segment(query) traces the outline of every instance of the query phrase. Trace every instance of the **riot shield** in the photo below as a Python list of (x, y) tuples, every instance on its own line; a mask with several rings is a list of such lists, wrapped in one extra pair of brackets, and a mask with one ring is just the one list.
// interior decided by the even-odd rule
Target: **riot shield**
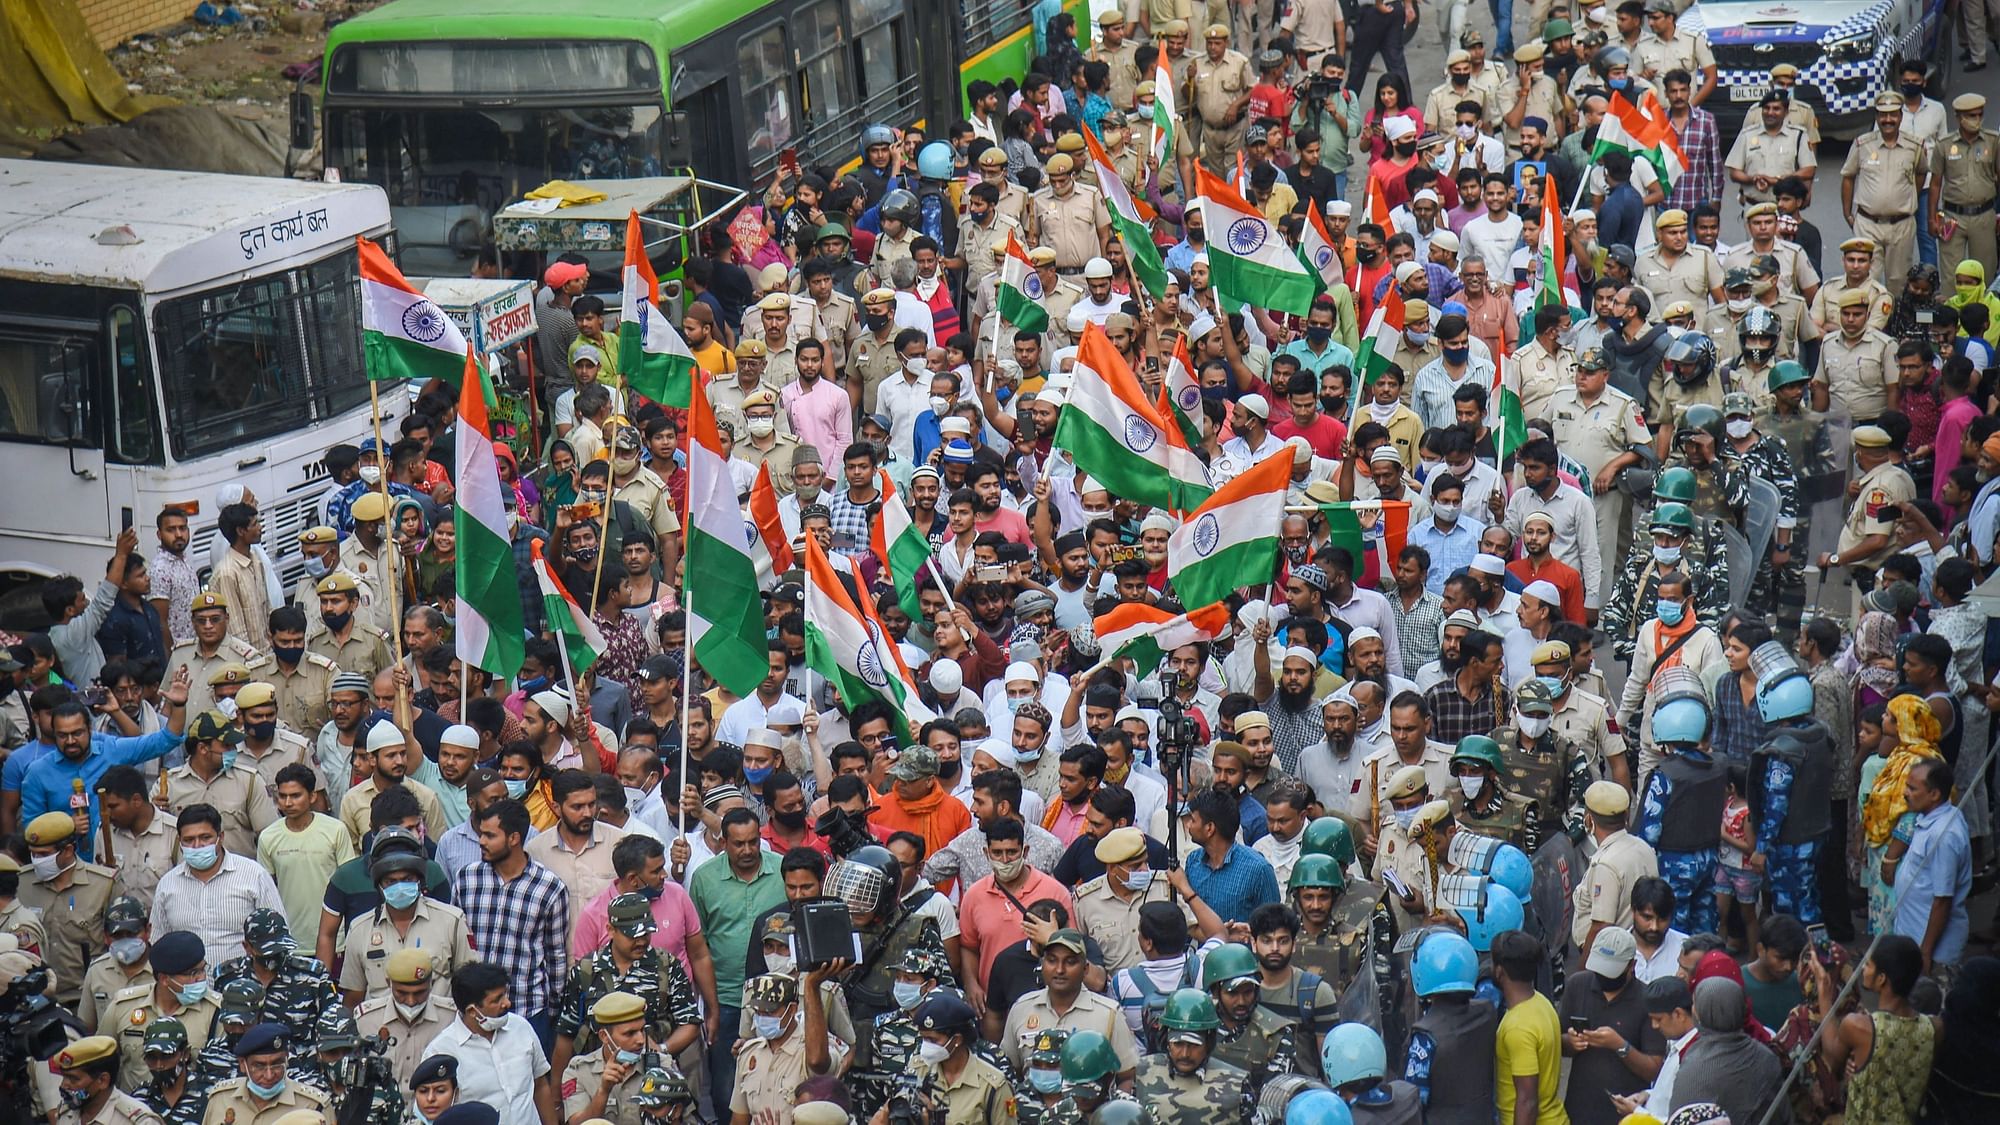
[(1727, 557), (1729, 588), (1729, 601), (1732, 606), (1744, 606), (1761, 555), (1754, 551), (1749, 540), (1733, 525), (1722, 523), (1721, 528), (1727, 547)]
[[(1816, 453), (1800, 466), (1803, 482), (1801, 505), (1811, 524), (1810, 541), (1803, 557), (1809, 560), (1835, 548), (1850, 505), (1845, 489), (1852, 476), (1851, 417), (1838, 403), (1832, 403), (1832, 409), (1822, 416), (1822, 424), (1811, 447)], [(1795, 543), (1793, 555), (1800, 555)]]
[(1546, 949), (1557, 952), (1560, 964), (1560, 951), (1566, 948), (1571, 933), (1574, 889), (1582, 880), (1586, 867), (1583, 857), (1566, 834), (1556, 833), (1539, 847), (1531, 858), (1534, 877), (1530, 896), (1533, 909), (1528, 916), (1542, 928), (1538, 935)]
[[(1748, 503), (1745, 510), (1743, 531), (1751, 549), (1753, 558), (1760, 561), (1764, 558), (1775, 531), (1781, 500), (1780, 492), (1772, 482), (1751, 476), (1748, 480)], [(1742, 604), (1738, 600), (1732, 604)]]

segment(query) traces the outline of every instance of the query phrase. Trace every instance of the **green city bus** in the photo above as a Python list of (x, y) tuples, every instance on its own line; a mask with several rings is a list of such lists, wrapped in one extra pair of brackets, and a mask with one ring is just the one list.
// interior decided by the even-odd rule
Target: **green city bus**
[[(378, 184), (389, 194), (407, 269), (443, 275), (467, 273), (496, 210), (549, 180), (657, 176), (692, 170), (708, 181), (763, 186), (787, 149), (806, 162), (844, 164), (855, 158), (860, 130), (869, 123), (922, 124), (935, 133), (965, 113), (964, 86), (974, 79), (1019, 76), (1034, 50), (1028, 3), (1017, 0), (621, 0), (395, 0), (338, 26), (330, 33), (323, 70), (322, 106), (324, 163), (345, 181)], [(1088, 0), (1064, 0), (1083, 25)]]

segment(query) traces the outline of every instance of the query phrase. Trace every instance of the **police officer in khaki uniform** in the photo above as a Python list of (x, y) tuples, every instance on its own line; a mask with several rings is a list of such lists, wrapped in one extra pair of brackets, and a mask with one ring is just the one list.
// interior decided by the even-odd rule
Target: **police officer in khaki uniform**
[[(397, 956), (415, 950), (429, 966), (426, 983), (433, 979), (446, 985), (457, 968), (474, 960), (467, 921), (461, 909), (420, 893), (427, 867), (424, 855), (399, 848), (380, 848), (373, 854), (368, 870), (371, 881), (383, 891), (383, 899), (371, 912), (351, 922), (339, 983), (350, 1005), (363, 996), (373, 1000), (390, 992), (395, 981), (392, 971)], [(418, 891), (407, 905), (393, 900), (411, 894), (397, 883), (406, 883)]]
[[(307, 569), (294, 587), (291, 601), (305, 612), (310, 621), (316, 616), (318, 607), (317, 583), (329, 574), (342, 571), (340, 552), (341, 541), (336, 530), (327, 526), (317, 526), (303, 531), (299, 537), (301, 553), (307, 560)], [(356, 581), (364, 594), (372, 598), (372, 584)]]
[(117, 1042), (108, 1035), (93, 1035), (72, 1042), (57, 1053), (51, 1064), (61, 1075), (61, 1085), (67, 1106), (59, 1121), (84, 1125), (163, 1125), (162, 1118), (133, 1096), (116, 1088), (119, 1054)]
[[(920, 1037), (919, 1054), (926, 1044), (945, 1048), (947, 1054), (937, 1063), (917, 1061), (916, 1072), (929, 1079), (946, 1104), (946, 1121), (971, 1125), (1011, 1125), (1017, 1119), (1017, 1104), (1012, 1087), (998, 1067), (971, 1053), (978, 1031), (977, 1017), (971, 1006), (954, 992), (938, 988), (921, 1001), (911, 1015)], [(1081, 935), (1072, 930), (1055, 932), (1075, 939), (1081, 945)]]
[(1777, 260), (1776, 285), (1783, 294), (1798, 294), (1809, 298), (1817, 292), (1821, 280), (1800, 246), (1777, 236), (1778, 212), (1774, 202), (1757, 202), (1745, 209), (1746, 227), (1750, 237), (1732, 249), (1722, 261), (1724, 268), (1748, 267), (1755, 275), (1760, 260), (1768, 256)]
[(1784, 93), (1787, 107), (1785, 120), (1805, 131), (1808, 144), (1816, 151), (1821, 139), (1819, 125), (1816, 114), (1811, 105), (1795, 95), (1799, 74), (1798, 67), (1790, 63), (1781, 63), (1770, 68), (1771, 87)]
[(1003, 149), (995, 146), (982, 151), (977, 161), (980, 182), (993, 185), (999, 194), (999, 201), (996, 207), (997, 214), (1013, 219), (1017, 225), (1026, 226), (1030, 197), (1027, 191), (1006, 178), (1007, 158)]
[(1142, 830), (1129, 825), (1111, 830), (1095, 843), (1093, 853), (1106, 872), (1078, 886), (1075, 893), (1073, 915), (1077, 929), (1095, 940), (1104, 954), (1106, 971), (1113, 973), (1139, 964), (1144, 955), (1137, 939), (1141, 907), (1151, 902), (1173, 902), (1169, 880), (1164, 873), (1151, 880), (1143, 891), (1134, 891), (1125, 881), (1129, 871), (1146, 869), (1148, 852)]
[(1141, 80), (1136, 61), (1137, 43), (1127, 39), (1132, 27), (1118, 8), (1103, 12), (1098, 18), (1101, 40), (1089, 52), (1086, 58), (1107, 64), (1110, 74), (1107, 96), (1115, 109), (1121, 113), (1129, 111), (1134, 104), (1136, 85)]
[[(242, 1074), (213, 1087), (202, 1125), (276, 1125), (295, 1111), (308, 1110), (324, 1115), (332, 1111), (327, 1096), (314, 1087), (287, 1078), (286, 1067), (289, 1050), (288, 1029), (277, 1023), (260, 1023), (245, 1031), (233, 1050)], [(257, 1091), (277, 1087), (267, 1098)]]
[(1647, 0), (1645, 16), (1651, 35), (1642, 38), (1632, 53), (1631, 71), (1652, 81), (1663, 102), (1665, 98), (1664, 78), (1667, 73), (1676, 69), (1685, 69), (1693, 79), (1692, 100), (1697, 107), (1712, 94), (1716, 82), (1717, 64), (1706, 37), (1699, 33), (1679, 28), (1677, 22), (1679, 7), (1674, 0)]
[(1850, 290), (1861, 290), (1869, 296), (1868, 328), (1884, 330), (1894, 307), (1894, 299), (1883, 284), (1873, 276), (1872, 269), (1876, 246), (1872, 239), (1856, 236), (1840, 242), (1843, 273), (1823, 284), (1810, 306), (1810, 314), (1824, 334), (1830, 335), (1838, 331), (1838, 298)]
[[(590, 1012), (603, 1040), (599, 1049), (571, 1058), (562, 1077), (564, 1120), (600, 1118), (616, 1125), (642, 1125), (644, 1115), (632, 1102), (647, 1066), (646, 1055), (658, 1055), (646, 1035), (646, 1005), (642, 999), (628, 992), (611, 992), (597, 1001)], [(619, 1061), (619, 1055), (638, 1054), (639, 1060), (630, 1063)]]
[(108, 951), (91, 962), (85, 970), (76, 1012), (86, 1029), (96, 1031), (113, 995), (133, 986), (153, 983), (154, 975), (147, 961), (148, 945), (143, 935), (148, 921), (145, 909), (136, 899), (122, 895), (111, 900), (105, 912), (104, 922)]
[(1682, 209), (1663, 211), (1655, 221), (1657, 241), (1638, 256), (1633, 276), (1654, 295), (1656, 310), (1678, 300), (1686, 300), (1698, 308), (1722, 299), (1723, 266), (1711, 250), (1698, 244), (1690, 244), (1688, 215)]
[(222, 596), (211, 591), (195, 595), (190, 605), (195, 638), (180, 643), (169, 653), (161, 682), (163, 689), (181, 668), (188, 669), (192, 686), (188, 703), (188, 713), (197, 714), (214, 706), (215, 698), (210, 679), (220, 668), (235, 664), (247, 670), (262, 670), (270, 664), (270, 657), (228, 632), (230, 608)]
[(1915, 251), (1915, 202), (1927, 175), (1924, 142), (1903, 133), (1904, 104), (1900, 95), (1886, 90), (1876, 100), (1877, 129), (1855, 139), (1842, 170), (1842, 209), (1854, 233), (1872, 239), (1880, 249), (1873, 275), (1884, 282), (1891, 293), (1900, 293)]
[[(371, 679), (394, 662), (390, 634), (360, 620), (360, 586), (351, 574), (341, 571), (321, 579), (316, 588), (319, 614), (311, 619), (318, 627), (308, 629), (307, 653), (319, 655), (343, 671), (357, 673)], [(332, 627), (335, 623), (345, 632), (344, 636)]]
[(1927, 218), (1939, 240), (1939, 259), (1948, 269), (1965, 259), (1977, 260), (1992, 269), (1996, 261), (1995, 219), (1994, 202), (2000, 191), (2000, 134), (1983, 128), (1984, 95), (1969, 93), (1958, 96), (1952, 103), (1958, 126), (1956, 134), (1935, 142), (1931, 175), (1938, 212)]
[(1658, 862), (1652, 847), (1626, 831), (1631, 795), (1625, 787), (1613, 781), (1592, 782), (1585, 793), (1586, 824), (1597, 845), (1588, 867), (1573, 892), (1572, 940), (1587, 949), (1598, 930), (1606, 926), (1631, 927), (1631, 889), (1639, 878), (1658, 876)]
[(1758, 119), (1747, 119), (1724, 161), (1725, 173), (1735, 185), (1742, 205), (1774, 201), (1772, 186), (1784, 176), (1797, 175), (1809, 181), (1816, 167), (1816, 155), (1804, 129), (1786, 119), (1792, 100), (1774, 90), (1766, 93), (1760, 103)]
[(363, 1001), (354, 1012), (359, 1035), (375, 1039), (385, 1035), (396, 1042), (390, 1051), (391, 1064), (399, 1085), (407, 1084), (424, 1055), (425, 1047), (457, 1017), (448, 995), (440, 995), (435, 987), (440, 980), (431, 953), (423, 948), (409, 947), (397, 950), (386, 958), (387, 989)]
[(957, 248), (958, 259), (946, 262), (950, 268), (963, 268), (967, 291), (978, 289), (987, 277), (996, 275), (1010, 237), (1019, 238), (1019, 224), (997, 210), (996, 200), (999, 193), (988, 184), (974, 184), (966, 193), (965, 208), (960, 220)]
[(147, 957), (155, 979), (147, 983), (136, 983), (114, 993), (99, 1022), (99, 1030), (117, 1039), (120, 1059), (118, 1086), (127, 1091), (136, 1091), (152, 1080), (144, 1059), (148, 1026), (159, 1016), (171, 1016), (181, 1021), (187, 1036), (190, 1058), (197, 1056), (209, 1040), (218, 1016), (218, 1004), (209, 991), (204, 946), (199, 936), (186, 930), (157, 936)]
[[(1544, 134), (1546, 144), (1552, 147), (1562, 138), (1564, 114), (1560, 88), (1545, 71), (1546, 47), (1540, 40), (1532, 40), (1517, 47), (1513, 56), (1519, 74), (1514, 82), (1501, 84), (1495, 91), (1496, 100), (1505, 102), (1508, 107), (1503, 114), (1505, 129), (1504, 141), (1511, 147), (1519, 147), (1521, 124), (1529, 118), (1536, 118), (1548, 124)], [(1474, 72), (1475, 84), (1484, 76), (1480, 72)]]
[(797, 336), (793, 329), (798, 318), (794, 310), (795, 298), (783, 290), (777, 290), (765, 295), (755, 306), (761, 321), (762, 332), (756, 336), (764, 345), (766, 352), (763, 379), (770, 386), (780, 389), (797, 379), (795, 348)]
[(1813, 409), (1824, 412), (1836, 403), (1857, 423), (1870, 422), (1895, 406), (1900, 387), (1895, 359), (1896, 341), (1869, 324), (1874, 298), (1866, 290), (1850, 289), (1837, 298), (1839, 331), (1822, 339), (1820, 368), (1813, 377), (1811, 389)]
[(1256, 79), (1247, 56), (1230, 48), (1230, 28), (1217, 22), (1205, 30), (1205, 53), (1195, 60), (1192, 73), (1193, 108), (1202, 121), (1200, 144), (1202, 162), (1216, 175), (1226, 174), (1243, 142), (1248, 123), (1246, 109)]
[(800, 267), (800, 283), (813, 307), (813, 336), (826, 345), (828, 352), (823, 372), (829, 379), (844, 369), (849, 349), (860, 328), (859, 308), (853, 296), (841, 291), (836, 284), (833, 269), (823, 261), (810, 259)]
[(386, 596), (393, 585), (395, 565), (390, 544), (384, 533), (388, 511), (387, 500), (380, 491), (370, 491), (356, 498), (349, 510), (355, 530), (341, 541), (338, 557), (340, 569), (347, 571), (361, 581), (371, 584), (381, 596), (359, 602), (355, 617), (356, 623), (375, 630), (395, 627), (394, 598)]
[(1546, 410), (1554, 431), (1553, 435), (1563, 450), (1583, 465), (1593, 476), (1592, 495), (1605, 574), (1618, 572), (1617, 545), (1624, 541), (1620, 533), (1630, 497), (1611, 485), (1617, 471), (1642, 460), (1639, 452), (1651, 439), (1640, 406), (1629, 395), (1608, 383), (1608, 362), (1601, 348), (1589, 348), (1578, 358), (1574, 384), (1556, 390)]
[[(326, 700), (333, 678), (342, 670), (332, 659), (304, 648), (305, 634), (273, 630), (275, 664), (260, 676), (272, 686), (281, 729), (304, 734), (318, 731), (331, 716)], [(284, 658), (290, 654), (297, 657), (288, 667)], [(287, 643), (282, 646), (276, 644), (281, 637)], [(294, 653), (287, 651), (295, 647), (299, 650)]]
[(1080, 280), (1062, 276), (1055, 265), (1056, 257), (1054, 250), (1046, 246), (1036, 246), (1028, 252), (1030, 263), (1035, 267), (1043, 288), (1043, 306), (1049, 314), (1049, 322), (1044, 334), (1044, 355), (1052, 355), (1054, 351), (1076, 343), (1076, 337), (1069, 332), (1067, 325), (1068, 314), (1075, 304), (1086, 297), (1087, 292)]
[(849, 392), (852, 397), (859, 390), (862, 412), (868, 414), (876, 413), (878, 391), (882, 382), (896, 374), (904, 362), (894, 342), (899, 332), (894, 321), (895, 291), (885, 286), (867, 290), (862, 299), (863, 330), (854, 340), (849, 352)]
[(109, 855), (102, 857), (115, 869), (114, 894), (135, 898), (143, 911), (149, 913), (159, 879), (178, 862), (177, 816), (155, 805), (145, 776), (108, 771), (94, 783), (103, 822), (110, 825)]
[(87, 964), (107, 949), (103, 915), (113, 895), (114, 870), (79, 859), (76, 837), (77, 819), (67, 811), (49, 811), (34, 818), (23, 832), (31, 854), (32, 871), (24, 872), (19, 897), (20, 904), (38, 911), (47, 936), (41, 953), (55, 977), (57, 1000), (66, 1006), (76, 1006)]
[(1078, 274), (1089, 259), (1100, 255), (1109, 230), (1109, 213), (1097, 188), (1077, 182), (1079, 164), (1069, 154), (1058, 152), (1046, 164), (1047, 184), (1033, 195), (1031, 206), (1031, 228), (1038, 242), (1054, 250), (1054, 263), (1058, 272), (1064, 275)]
[[(1901, 464), (1901, 454), (1892, 447), (1890, 433), (1875, 425), (1856, 426), (1851, 437), (1856, 462), (1863, 475), (1849, 486), (1849, 508), (1834, 551), (1823, 554), (1818, 564), (1823, 572), (1832, 567), (1848, 567), (1851, 582), (1859, 573), (1871, 573), (1896, 550), (1894, 517), (1883, 510), (1908, 503), (1916, 496), (1913, 480)], [(1857, 604), (1862, 590), (1856, 583), (1854, 593)]]
[(315, 790), (323, 793), (324, 783), (313, 757), (310, 741), (279, 721), (275, 689), (269, 683), (259, 680), (245, 685), (237, 694), (238, 720), (245, 734), (237, 760), (248, 764), (260, 774), (268, 793), (275, 794), (277, 773), (288, 765), (301, 764), (312, 770), (316, 779)]
[[(0, 908), (0, 934), (9, 934), (16, 938), (19, 948), (39, 954), (47, 948), (47, 936), (39, 912), (19, 901), (18, 888), (15, 893), (7, 896), (6, 906)], [(0, 879), (13, 882), (17, 889), (24, 869), (11, 856), (0, 851)]]
[(198, 802), (214, 806), (223, 818), (225, 847), (240, 856), (255, 858), (257, 834), (279, 817), (272, 796), (268, 793), (262, 775), (248, 763), (238, 760), (233, 752), (243, 742), (243, 734), (216, 710), (198, 715), (190, 725), (186, 743), (188, 754), (187, 763), (166, 772), (163, 779), (168, 809), (177, 813)]
[(816, 986), (802, 990), (795, 978), (787, 974), (767, 974), (747, 980), (743, 999), (753, 1017), (777, 1017), (778, 1029), (774, 1036), (760, 1036), (739, 1041), (735, 1089), (727, 1097), (730, 1113), (756, 1118), (762, 1110), (791, 1105), (799, 1082), (817, 1074), (838, 1072), (849, 1049), (828, 1032), (816, 974), (808, 974)]
[(1470, 52), (1462, 48), (1448, 54), (1446, 80), (1433, 88), (1427, 95), (1424, 107), (1424, 121), (1429, 122), (1455, 122), (1459, 102), (1472, 101), (1480, 105), (1482, 122), (1496, 116), (1498, 89), (1482, 88), (1478, 83)]

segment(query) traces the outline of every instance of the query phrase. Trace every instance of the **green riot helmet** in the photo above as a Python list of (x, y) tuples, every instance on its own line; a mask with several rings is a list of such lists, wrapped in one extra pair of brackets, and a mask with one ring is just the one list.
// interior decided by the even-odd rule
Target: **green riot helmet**
[(1450, 765), (1455, 768), (1461, 761), (1486, 765), (1497, 774), (1503, 773), (1505, 768), (1499, 744), (1487, 735), (1470, 735), (1459, 740), (1451, 757)]
[(1308, 855), (1323, 855), (1331, 858), (1338, 868), (1343, 868), (1355, 859), (1355, 848), (1351, 831), (1345, 821), (1333, 816), (1322, 816), (1311, 821), (1301, 833), (1300, 853), (1302, 857)]
[(1345, 881), (1341, 868), (1334, 859), (1325, 855), (1302, 852), (1290, 873), (1287, 889), (1295, 892), (1303, 887), (1328, 888), (1338, 892), (1344, 889)]
[(1231, 988), (1246, 978), (1256, 980), (1260, 976), (1256, 956), (1248, 946), (1235, 942), (1227, 942), (1212, 949), (1202, 960), (1201, 981), (1203, 989), (1211, 991), (1218, 987)]
[(1684, 408), (1675, 430), (1675, 444), (1678, 448), (1696, 433), (1704, 433), (1710, 436), (1720, 448), (1725, 435), (1725, 418), (1721, 410), (1707, 403), (1696, 403)]
[(1670, 502), (1658, 504), (1654, 509), (1650, 521), (1650, 530), (1655, 533), (1666, 533), (1681, 536), (1691, 536), (1695, 527), (1695, 520), (1691, 509), (1685, 503)]
[(1767, 390), (1773, 392), (1790, 385), (1809, 381), (1810, 376), (1802, 364), (1794, 360), (1782, 360), (1775, 365), (1767, 376)]
[(1220, 1019), (1211, 997), (1204, 991), (1194, 988), (1182, 988), (1175, 991), (1167, 1000), (1159, 1020), (1160, 1026), (1169, 1031), (1212, 1031), (1220, 1028)]
[(1118, 1073), (1120, 1067), (1116, 1052), (1109, 1040), (1101, 1032), (1080, 1029), (1071, 1032), (1061, 1050), (1060, 1065), (1064, 1085), (1079, 1085), (1099, 1082)]
[(1681, 465), (1663, 469), (1655, 480), (1653, 494), (1656, 502), (1675, 502), (1692, 505), (1696, 497), (1698, 484), (1692, 470)]

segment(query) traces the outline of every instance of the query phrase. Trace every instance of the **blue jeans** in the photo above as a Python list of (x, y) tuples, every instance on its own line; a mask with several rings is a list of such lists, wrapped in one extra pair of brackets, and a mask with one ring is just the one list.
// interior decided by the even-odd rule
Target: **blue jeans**
[(733, 1094), (736, 1069), (734, 1049), (738, 1040), (742, 1011), (740, 1006), (719, 1005), (719, 1024), (718, 1033), (709, 1045), (707, 1061), (710, 1097), (718, 1120), (728, 1120), (730, 1100)]
[(1343, 200), (1347, 197), (1348, 183), (1348, 173), (1344, 171), (1334, 172), (1335, 196)]
[[(1490, 10), (1494, 20), (1496, 29), (1496, 42), (1493, 50), (1503, 57), (1510, 57), (1514, 49), (1512, 22), (1513, 14), (1513, 0), (1488, 0)], [(1457, 44), (1449, 45), (1456, 50)]]
[(552, 1056), (554, 1032), (552, 1013), (545, 1011), (523, 1016), (534, 1030), (542, 1046), (545, 1057)]
[(1939, 265), (1939, 243), (1930, 226), (1928, 218), (1932, 213), (1929, 200), (1929, 189), (1919, 191), (1916, 214), (1917, 244), (1918, 261), (1939, 268), (1942, 273), (1948, 273), (1955, 268), (1957, 263)]

